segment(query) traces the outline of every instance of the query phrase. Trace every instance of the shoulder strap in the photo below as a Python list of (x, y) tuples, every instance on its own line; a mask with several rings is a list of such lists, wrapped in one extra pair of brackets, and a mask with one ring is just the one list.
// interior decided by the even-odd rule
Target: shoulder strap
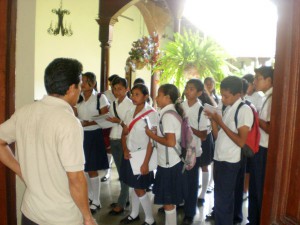
[(119, 119), (121, 118), (119, 117), (116, 109), (116, 103), (114, 100), (113, 104), (113, 108), (115, 116)]
[(268, 100), (268, 98), (269, 100), (272, 95), (273, 94), (271, 94), (270, 94), (263, 103), (262, 107), (261, 108), (260, 113), (262, 111), (265, 105)]
[(97, 104), (96, 109), (99, 110), (100, 110), (100, 98), (102, 93), (101, 92), (97, 94)]
[(152, 112), (154, 112), (154, 110), (152, 109), (149, 110), (139, 116), (133, 120), (131, 122), (128, 127), (129, 133), (133, 127), (137, 121), (138, 121), (145, 116)]
[(202, 105), (201, 105), (199, 109), (198, 116), (198, 129), (199, 131), (199, 126), (201, 114), (204, 108)]
[(242, 102), (238, 105), (236, 112), (235, 113), (234, 119), (236, 127), (237, 129), (237, 118), (239, 110), (239, 109), (246, 103)]

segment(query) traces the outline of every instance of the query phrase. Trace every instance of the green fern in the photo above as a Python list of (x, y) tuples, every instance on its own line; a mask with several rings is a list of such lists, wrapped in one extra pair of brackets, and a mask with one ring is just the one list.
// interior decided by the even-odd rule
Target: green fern
[(189, 67), (195, 67), (202, 78), (209, 76), (213, 76), (218, 84), (229, 72), (229, 63), (225, 60), (229, 57), (222, 48), (212, 39), (208, 37), (201, 37), (198, 33), (194, 33), (190, 31), (184, 31), (184, 34), (174, 33), (174, 41), (170, 41), (166, 46), (161, 57), (153, 70), (157, 71), (161, 71), (160, 80), (160, 84), (169, 83), (173, 83), (182, 90), (185, 84), (186, 80), (184, 76), (184, 71)]

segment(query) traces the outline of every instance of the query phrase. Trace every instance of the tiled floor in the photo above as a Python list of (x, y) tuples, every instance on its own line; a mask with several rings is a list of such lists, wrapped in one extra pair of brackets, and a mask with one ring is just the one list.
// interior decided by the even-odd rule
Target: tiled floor
[[(122, 215), (114, 216), (108, 215), (108, 212), (111, 210), (110, 205), (112, 202), (116, 202), (119, 192), (119, 185), (117, 173), (115, 167), (112, 172), (112, 176), (107, 182), (101, 183), (101, 200), (102, 208), (96, 213), (94, 215), (99, 225), (119, 225), (119, 221), (123, 218), (130, 213), (130, 207), (126, 209)], [(203, 207), (198, 207), (197, 211), (197, 215), (195, 216), (193, 225), (213, 225), (214, 222), (205, 221), (205, 216), (210, 212), (213, 205), (213, 193), (209, 194), (206, 194), (206, 201)], [(153, 211), (156, 222), (157, 225), (165, 225), (164, 218), (164, 214), (157, 212), (159, 205), (153, 205)], [(245, 200), (243, 208), (244, 216), (244, 221), (240, 224), (242, 225), (246, 224), (248, 202)], [(140, 221), (131, 224), (134, 225), (141, 225), (144, 221), (144, 214), (141, 206), (140, 208)], [(177, 215), (177, 223), (180, 224), (184, 216), (183, 210), (178, 210)], [(149, 191), (149, 196), (153, 202), (153, 194)]]

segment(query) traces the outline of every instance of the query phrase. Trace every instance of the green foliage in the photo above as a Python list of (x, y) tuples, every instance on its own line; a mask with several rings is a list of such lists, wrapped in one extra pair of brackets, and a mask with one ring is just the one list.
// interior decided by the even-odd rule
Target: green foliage
[(198, 33), (194, 33), (190, 31), (185, 31), (182, 35), (178, 33), (174, 33), (174, 41), (168, 42), (159, 60), (154, 69), (162, 71), (160, 78), (160, 83), (174, 83), (178, 88), (182, 89), (185, 84), (186, 80), (185, 72), (192, 68), (196, 69), (201, 79), (208, 76), (213, 76), (218, 84), (229, 72), (228, 62), (226, 61), (227, 55), (223, 49), (212, 39), (208, 37), (201, 37)]

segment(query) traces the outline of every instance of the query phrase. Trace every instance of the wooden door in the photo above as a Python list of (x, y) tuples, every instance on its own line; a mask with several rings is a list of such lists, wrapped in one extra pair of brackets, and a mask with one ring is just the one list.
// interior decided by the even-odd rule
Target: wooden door
[(300, 0), (277, 0), (278, 10), (278, 23), (276, 55), (275, 59), (276, 61), (274, 79), (274, 88), (272, 104), (271, 121), (271, 128), (265, 184), (261, 225), (278, 224), (287, 224), (300, 225), (300, 127)]
[[(15, 47), (16, 29), (15, 31), (16, 23), (16, 0), (1, 0), (0, 3), (0, 123), (6, 120), (14, 112), (15, 74)], [(16, 213), (16, 199), (15, 176), (14, 174), (0, 163), (0, 225), (13, 225), (17, 224)]]

